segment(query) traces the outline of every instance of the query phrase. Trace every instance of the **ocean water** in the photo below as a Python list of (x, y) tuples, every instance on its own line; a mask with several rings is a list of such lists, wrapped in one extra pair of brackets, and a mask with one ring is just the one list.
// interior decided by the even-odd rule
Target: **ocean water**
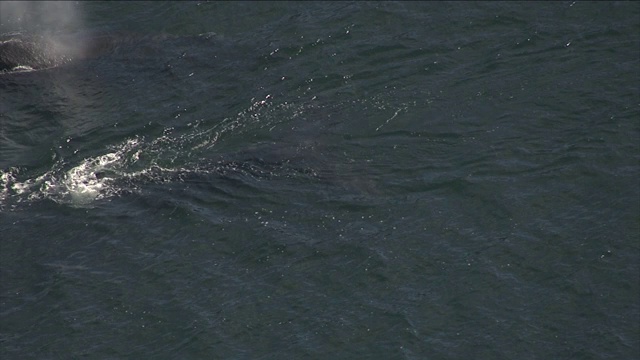
[(632, 2), (277, 2), (139, 2), (1, 3), (0, 41), (39, 39), (56, 51), (56, 61), (43, 69), (25, 65), (0, 74), (0, 356), (5, 359), (640, 359), (640, 4)]

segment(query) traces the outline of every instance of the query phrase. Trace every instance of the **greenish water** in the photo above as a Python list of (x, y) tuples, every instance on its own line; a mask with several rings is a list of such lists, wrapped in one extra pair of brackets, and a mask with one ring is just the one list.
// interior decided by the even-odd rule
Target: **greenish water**
[(0, 73), (0, 354), (7, 359), (206, 359), (631, 359), (640, 357), (640, 122), (640, 5), (630, 2), (569, 2), (335, 3), (83, 2), (0, 4), (2, 40), (33, 34), (49, 34), (57, 44), (91, 50), (52, 69)]

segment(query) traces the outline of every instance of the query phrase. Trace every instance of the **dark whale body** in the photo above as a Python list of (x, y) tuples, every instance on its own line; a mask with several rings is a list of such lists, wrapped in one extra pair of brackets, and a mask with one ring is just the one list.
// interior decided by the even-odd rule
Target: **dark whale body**
[(22, 68), (27, 69), (40, 69), (55, 66), (55, 60), (41, 55), (41, 52), (36, 43), (15, 38), (0, 42), (0, 71), (5, 72), (14, 71)]
[(19, 36), (0, 40), (0, 72), (9, 72), (46, 69), (58, 66), (70, 62), (75, 59), (80, 57), (84, 53), (81, 49), (71, 46), (59, 41), (38, 37)]
[[(104, 34), (90, 34), (79, 35), (48, 36), (34, 35), (0, 35), (0, 75), (4, 73), (18, 72), (49, 69), (81, 60), (97, 58), (113, 52), (125, 51), (136, 51), (141, 52), (150, 47), (157, 49), (171, 49), (170, 45), (162, 42), (173, 40), (181, 42), (183, 46), (194, 45), (193, 40), (209, 41), (218, 38), (215, 33), (205, 33), (192, 36), (178, 36), (166, 34), (152, 35), (114, 33)], [(206, 42), (205, 47), (211, 44)]]
[(131, 42), (138, 38), (112, 35), (84, 36), (71, 35), (54, 37), (31, 35), (17, 35), (13, 36), (0, 36), (0, 73), (16, 72), (49, 69), (79, 60), (95, 58), (111, 51), (121, 43)]

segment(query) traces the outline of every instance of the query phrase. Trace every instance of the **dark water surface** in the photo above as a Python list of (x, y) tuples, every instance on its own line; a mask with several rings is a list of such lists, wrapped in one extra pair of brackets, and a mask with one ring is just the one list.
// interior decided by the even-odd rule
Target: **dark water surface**
[(3, 359), (634, 359), (640, 358), (640, 4), (631, 2), (455, 3), (292, 3), (116, 3), (84, 2), (63, 4), (44, 11), (36, 3), (17, 9), (4, 5), (1, 32), (5, 38), (49, 33), (61, 43), (96, 45), (89, 53), (49, 69), (0, 74), (0, 354)]

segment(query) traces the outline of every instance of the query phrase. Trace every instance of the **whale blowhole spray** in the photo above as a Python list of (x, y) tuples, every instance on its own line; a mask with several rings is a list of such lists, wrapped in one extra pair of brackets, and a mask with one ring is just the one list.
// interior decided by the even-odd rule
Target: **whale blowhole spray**
[(83, 55), (86, 51), (86, 43), (81, 36), (69, 36), (82, 29), (83, 23), (82, 8), (83, 2), (55, 1), (1, 1), (0, 6), (0, 59), (1, 71), (18, 71), (43, 69), (57, 66), (68, 62)]

